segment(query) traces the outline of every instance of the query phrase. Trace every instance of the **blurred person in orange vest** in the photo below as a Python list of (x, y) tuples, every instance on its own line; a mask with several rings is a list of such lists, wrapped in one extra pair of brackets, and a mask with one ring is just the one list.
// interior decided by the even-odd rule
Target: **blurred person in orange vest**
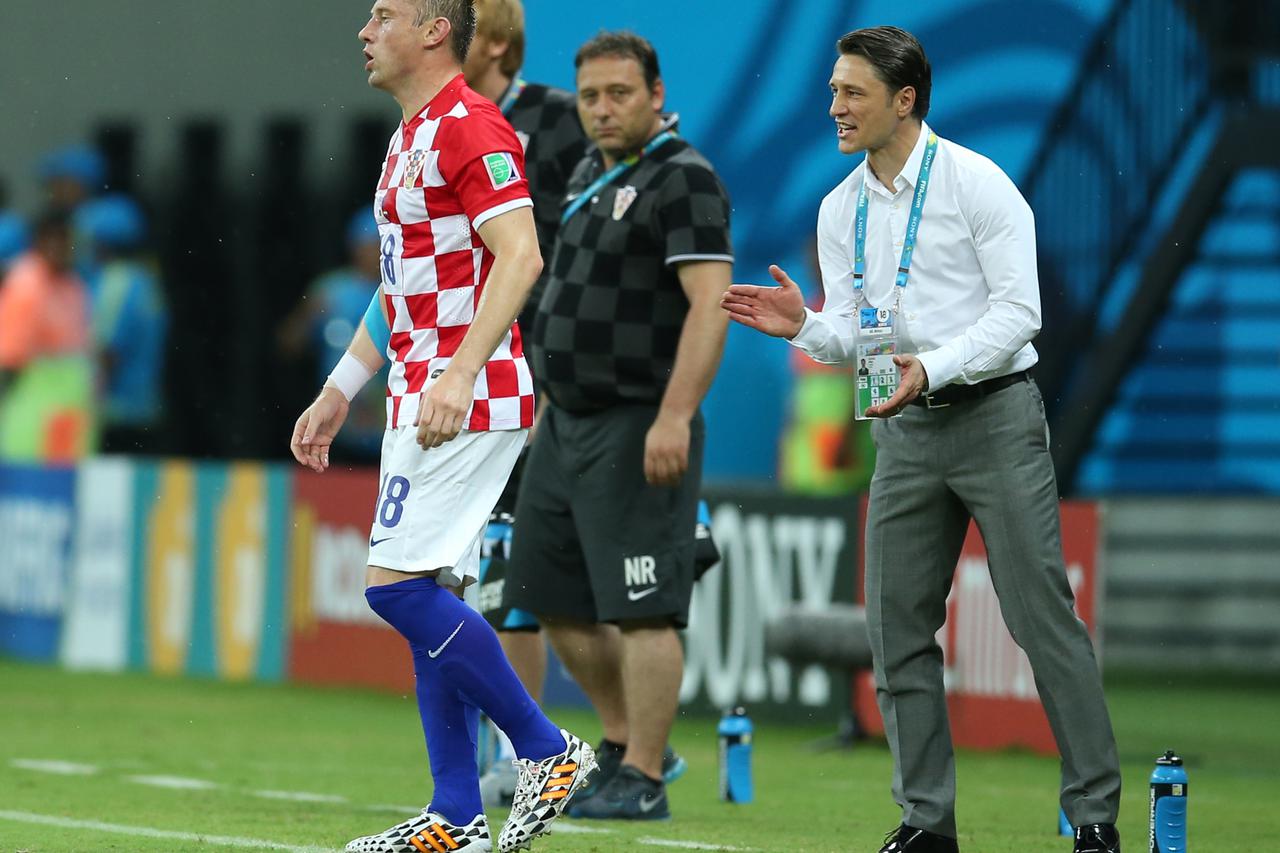
[(14, 260), (0, 288), (0, 461), (68, 462), (87, 454), (92, 444), (93, 367), (88, 352), (88, 307), (84, 284), (72, 269), (73, 244), (68, 213), (55, 209), (41, 216), (34, 228), (31, 250)]

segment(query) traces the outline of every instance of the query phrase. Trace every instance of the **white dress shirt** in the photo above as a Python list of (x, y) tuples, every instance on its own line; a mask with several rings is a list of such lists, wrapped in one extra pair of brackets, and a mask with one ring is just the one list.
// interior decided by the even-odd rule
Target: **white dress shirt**
[[(969, 384), (1030, 368), (1039, 359), (1030, 341), (1039, 330), (1041, 320), (1033, 212), (1011, 180), (990, 159), (940, 137), (928, 187), (909, 276), (896, 322), (901, 352), (915, 353), (924, 366), (932, 391), (952, 383)], [(869, 194), (864, 297), (874, 307), (893, 307), (896, 275), (919, 170), (930, 129), (923, 121), (919, 139), (892, 188), (884, 187), (864, 161), (823, 200), (818, 217), (818, 251), (826, 303), (820, 313), (807, 309), (804, 324), (792, 343), (822, 363), (848, 362), (854, 357), (858, 297), (853, 287), (855, 217), (859, 187), (865, 182)]]

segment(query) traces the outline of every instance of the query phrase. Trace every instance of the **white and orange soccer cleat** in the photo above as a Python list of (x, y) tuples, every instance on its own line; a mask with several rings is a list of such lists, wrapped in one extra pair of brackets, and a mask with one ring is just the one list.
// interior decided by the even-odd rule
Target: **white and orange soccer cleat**
[(591, 745), (562, 729), (567, 745), (565, 752), (537, 762), (525, 759), (517, 759), (518, 781), (510, 815), (499, 836), (499, 850), (504, 853), (529, 849), (531, 840), (549, 832), (553, 823), (562, 813), (571, 796), (585, 784), (598, 765)]
[(439, 814), (424, 809), (420, 815), (403, 822), (377, 835), (365, 836), (349, 842), (345, 848), (346, 853), (455, 853), (490, 853), (492, 846), (487, 818), (482, 812), (465, 826), (455, 826)]

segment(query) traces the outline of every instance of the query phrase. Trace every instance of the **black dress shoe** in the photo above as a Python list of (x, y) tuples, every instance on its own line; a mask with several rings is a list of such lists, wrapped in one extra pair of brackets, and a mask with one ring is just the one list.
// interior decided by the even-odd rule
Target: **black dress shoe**
[(955, 839), (911, 827), (905, 823), (888, 834), (879, 853), (958, 853), (958, 845)]
[(1094, 824), (1076, 828), (1073, 853), (1120, 853), (1121, 849), (1119, 836), (1114, 824)]

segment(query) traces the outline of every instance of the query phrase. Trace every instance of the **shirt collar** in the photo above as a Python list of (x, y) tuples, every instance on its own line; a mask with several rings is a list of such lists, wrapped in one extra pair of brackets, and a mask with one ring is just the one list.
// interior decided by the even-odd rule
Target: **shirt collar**
[(894, 186), (890, 188), (884, 187), (864, 159), (864, 183), (871, 189), (875, 189), (890, 195), (894, 195), (909, 187), (914, 189), (918, 176), (924, 153), (931, 130), (926, 122), (921, 120), (920, 133), (911, 153), (899, 173), (894, 180)]
[[(678, 134), (679, 112), (661, 113), (662, 120), (658, 130), (646, 141), (646, 145), (658, 136), (667, 131), (676, 131)], [(597, 168), (602, 170), (603, 166), (603, 155), (598, 146), (594, 146), (589, 150), (589, 155), (595, 159)]]
[(459, 99), (460, 91), (465, 84), (464, 75), (460, 72), (451, 80), (410, 120), (403, 123), (405, 129), (421, 124), (425, 119), (438, 119), (454, 107)]

